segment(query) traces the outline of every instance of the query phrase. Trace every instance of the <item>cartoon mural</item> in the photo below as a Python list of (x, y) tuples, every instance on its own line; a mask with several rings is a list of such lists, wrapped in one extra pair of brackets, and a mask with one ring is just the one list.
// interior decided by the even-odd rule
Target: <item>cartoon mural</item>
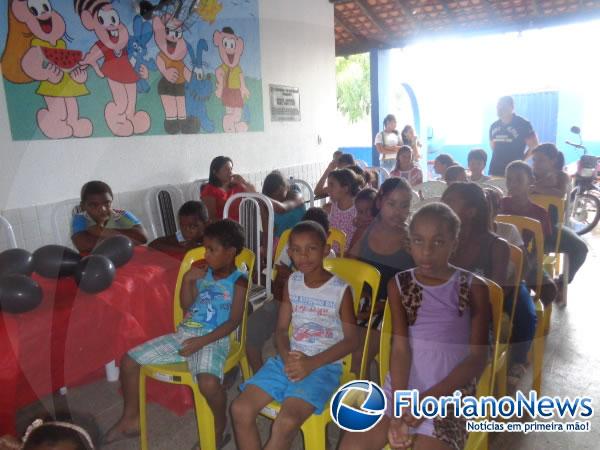
[[(152, 0), (149, 14), (138, 13), (138, 1), (100, 0), (0, 0), (0, 8), (8, 13), (0, 18), (1, 69), (13, 140), (50, 139), (145, 135), (263, 131), (263, 121), (258, 12), (258, 0)], [(206, 45), (212, 35), (213, 46)]]

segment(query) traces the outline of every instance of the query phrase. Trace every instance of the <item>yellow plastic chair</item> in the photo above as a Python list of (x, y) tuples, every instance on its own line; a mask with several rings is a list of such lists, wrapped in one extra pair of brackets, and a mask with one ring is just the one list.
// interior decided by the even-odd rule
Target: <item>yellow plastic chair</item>
[(533, 379), (532, 388), (541, 396), (541, 387), (545, 341), (545, 308), (540, 299), (543, 273), (543, 261), (544, 257), (543, 253), (544, 243), (542, 227), (539, 221), (527, 217), (510, 215), (497, 215), (495, 219), (498, 222), (511, 223), (516, 226), (521, 234), (526, 230), (534, 234), (533, 242), (536, 259), (536, 278), (535, 303), (537, 322), (536, 330), (534, 340), (532, 344), (533, 368)]
[[(562, 231), (565, 221), (566, 197), (562, 197), (535, 194), (530, 197), (532, 202), (546, 210), (551, 218), (553, 209), (557, 215), (557, 234), (554, 253), (546, 254), (544, 260), (544, 269), (554, 278), (562, 277), (562, 296), (566, 305), (567, 297), (569, 270), (568, 259), (567, 255), (559, 252), (560, 243), (562, 235)], [(544, 329), (546, 336), (549, 332), (551, 321), (552, 305), (548, 306), (545, 311), (544, 324)]]
[(342, 231), (336, 228), (331, 227), (329, 231), (328, 240), (327, 238), (327, 243), (333, 247), (337, 242), (339, 249), (339, 254), (338, 256), (343, 258), (345, 254), (345, 248), (347, 243), (347, 239), (346, 234)]
[[(141, 366), (139, 387), (140, 401), (140, 441), (142, 450), (148, 450), (146, 406), (146, 381), (147, 377), (166, 383), (190, 386), (193, 393), (200, 446), (203, 450), (212, 450), (216, 449), (214, 418), (211, 408), (199, 390), (196, 378), (188, 371), (187, 362), (164, 365), (145, 365)], [(242, 322), (239, 328), (230, 335), (230, 351), (224, 366), (224, 374), (239, 365), (245, 381), (252, 376), (245, 349), (246, 341), (248, 302), (248, 295), (250, 291), (251, 277), (248, 277), (248, 286)], [(205, 254), (204, 246), (189, 251), (185, 256), (181, 264), (177, 279), (173, 303), (174, 329), (183, 320), (183, 311), (180, 305), (180, 294), (183, 277), (189, 270), (193, 263), (203, 259)], [(256, 257), (253, 252), (244, 248), (236, 258), (236, 266), (247, 273), (252, 274)]]
[[(520, 248), (510, 243), (507, 243), (510, 250), (510, 260), (514, 268), (514, 275), (511, 283), (514, 289), (512, 307), (508, 318), (502, 326), (502, 333), (499, 345), (499, 354), (498, 363), (496, 367), (496, 394), (497, 398), (501, 398), (507, 394), (507, 375), (510, 352), (509, 351), (512, 332), (520, 283), (523, 276), (523, 253)], [(505, 313), (502, 317), (506, 317)]]
[[(480, 277), (485, 282), (488, 287), (489, 293), (489, 300), (492, 312), (493, 346), (491, 359), (485, 368), (479, 379), (476, 389), (476, 396), (488, 396), (493, 394), (493, 388), (495, 380), (496, 368), (499, 362), (502, 323), (504, 300), (503, 290), (497, 284), (490, 280)], [(386, 376), (389, 371), (389, 363), (391, 355), (391, 344), (393, 333), (389, 300), (385, 307), (381, 330), (380, 351), (380, 382), (382, 387), (384, 385)], [(467, 450), (487, 450), (488, 446), (488, 435), (486, 431), (479, 433), (470, 433), (465, 448)]]
[[(325, 258), (324, 263), (325, 269), (333, 273), (348, 283), (352, 289), (355, 315), (360, 305), (361, 294), (365, 285), (370, 287), (372, 294), (372, 298), (377, 298), (378, 290), (381, 276), (378, 270), (372, 266), (358, 260), (341, 258)], [(326, 433), (326, 427), (332, 421), (328, 403), (321, 414), (314, 414), (305, 421), (301, 428), (304, 440), (304, 449), (309, 450), (325, 450), (327, 442)], [(352, 354), (348, 354), (342, 361), (343, 366), (340, 386), (358, 377), (351, 372)], [(274, 401), (261, 410), (262, 415), (274, 421), (280, 410), (281, 404)], [(365, 372), (367, 349), (369, 348), (370, 328), (367, 328), (359, 378), (363, 377)], [(371, 301), (369, 323), (370, 323), (376, 301)]]
[[(335, 228), (331, 228), (327, 240), (327, 244), (332, 246), (337, 243), (340, 249), (340, 257), (344, 257), (346, 241), (346, 236), (344, 232), (340, 230)], [(274, 261), (278, 261), (287, 244), (289, 241), (289, 237), (291, 233), (291, 229), (287, 229), (282, 233), (280, 237), (276, 248)], [(275, 267), (273, 270), (273, 278), (274, 280), (277, 273), (277, 269)]]

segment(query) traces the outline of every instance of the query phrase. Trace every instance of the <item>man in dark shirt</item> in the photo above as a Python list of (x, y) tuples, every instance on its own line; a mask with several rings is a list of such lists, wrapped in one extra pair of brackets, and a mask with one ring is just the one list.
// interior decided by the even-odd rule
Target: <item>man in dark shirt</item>
[[(511, 161), (527, 159), (531, 153), (538, 145), (537, 135), (528, 121), (514, 113), (514, 102), (511, 96), (501, 97), (498, 102), (497, 109), (499, 120), (495, 122), (491, 125), (489, 134), (490, 142), (493, 154), (490, 166), (489, 175), (505, 177), (505, 168)], [(524, 152), (527, 147), (527, 153)]]

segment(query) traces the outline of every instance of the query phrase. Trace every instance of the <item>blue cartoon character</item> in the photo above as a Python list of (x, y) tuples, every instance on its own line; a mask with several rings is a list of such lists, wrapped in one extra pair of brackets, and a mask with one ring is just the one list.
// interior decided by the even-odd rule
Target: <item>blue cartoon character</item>
[(200, 128), (209, 133), (214, 132), (214, 124), (210, 119), (207, 112), (206, 103), (210, 98), (214, 90), (211, 74), (206, 72), (203, 60), (203, 53), (209, 49), (206, 40), (200, 39), (197, 43), (195, 53), (191, 44), (186, 42), (187, 47), (193, 66), (191, 79), (185, 86), (186, 109), (188, 117), (193, 117), (197, 119)]
[[(142, 65), (146, 66), (147, 70), (157, 70), (156, 63), (152, 60), (147, 58), (147, 44), (153, 37), (152, 24), (143, 20), (141, 16), (138, 15), (133, 18), (133, 29), (134, 33), (128, 43), (127, 53), (128, 53), (130, 62), (136, 72), (140, 72)], [(150, 86), (147, 79), (140, 78), (137, 82), (137, 93), (146, 93), (150, 91)]]

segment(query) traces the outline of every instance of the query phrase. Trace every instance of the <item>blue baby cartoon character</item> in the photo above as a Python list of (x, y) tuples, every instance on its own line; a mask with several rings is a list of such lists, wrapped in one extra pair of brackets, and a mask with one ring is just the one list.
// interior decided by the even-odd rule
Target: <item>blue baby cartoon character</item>
[[(142, 16), (136, 15), (133, 20), (133, 36), (129, 39), (127, 52), (128, 52), (130, 62), (137, 73), (143, 64), (149, 70), (157, 70), (155, 60), (147, 58), (147, 44), (152, 39), (153, 33), (151, 23), (143, 20)], [(150, 91), (150, 85), (146, 79), (139, 79), (137, 82), (137, 93), (146, 93)]]
[(185, 90), (185, 94), (186, 112), (188, 117), (195, 117), (203, 130), (209, 133), (214, 132), (214, 123), (210, 119), (207, 112), (206, 103), (210, 98), (214, 91), (214, 87), (211, 74), (206, 70), (203, 60), (203, 53), (209, 49), (206, 40), (200, 39), (197, 43), (195, 53), (191, 44), (186, 42), (189, 56), (190, 55), (193, 67), (192, 74), (190, 81), (186, 83)]

